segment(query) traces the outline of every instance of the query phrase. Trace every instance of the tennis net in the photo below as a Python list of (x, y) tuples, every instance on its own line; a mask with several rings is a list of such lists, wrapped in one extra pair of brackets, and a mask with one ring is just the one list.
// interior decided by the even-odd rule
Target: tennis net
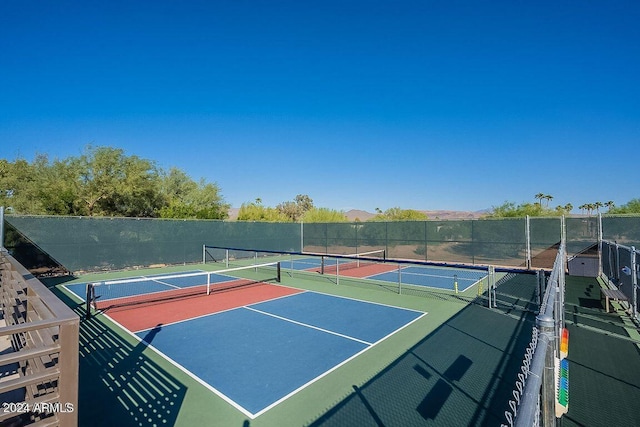
[(91, 310), (105, 310), (113, 308), (152, 303), (212, 294), (212, 293), (265, 282), (280, 282), (280, 265), (277, 261), (247, 266), (211, 271), (200, 271), (177, 274), (140, 276), (125, 279), (88, 283), (86, 290), (87, 315), (90, 316)]
[(321, 274), (337, 274), (341, 270), (345, 270), (359, 268), (364, 268), (385, 262), (386, 258), (386, 251), (383, 249), (351, 254), (342, 255), (336, 254), (326, 254), (322, 255)]
[(211, 264), (224, 265), (225, 269), (237, 266), (246, 266), (271, 262), (276, 262), (280, 259), (282, 254), (270, 251), (266, 252), (251, 250), (224, 248), (203, 245), (203, 264)]

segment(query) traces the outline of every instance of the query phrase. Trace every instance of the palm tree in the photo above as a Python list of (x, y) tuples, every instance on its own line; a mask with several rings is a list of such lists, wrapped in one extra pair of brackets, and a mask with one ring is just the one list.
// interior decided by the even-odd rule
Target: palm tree
[(571, 203), (567, 203), (564, 207), (563, 209), (568, 213), (570, 213), (573, 209), (573, 205)]
[(599, 214), (599, 209), (605, 205), (602, 202), (598, 201), (594, 203), (594, 207), (595, 207), (597, 213)]
[(587, 206), (586, 204), (585, 204), (580, 205), (578, 208), (581, 209), (582, 213), (583, 215), (585, 210), (586, 210)]
[(615, 203), (613, 201), (609, 201), (605, 203), (605, 205), (608, 209), (609, 213), (615, 206)]
[(553, 201), (553, 196), (549, 195), (544, 195), (543, 197), (546, 201), (547, 199), (547, 208), (549, 205), (549, 203), (552, 199)]
[(534, 196), (535, 198), (535, 199), (539, 200), (538, 203), (541, 207), (541, 200), (546, 197), (544, 193), (538, 193)]

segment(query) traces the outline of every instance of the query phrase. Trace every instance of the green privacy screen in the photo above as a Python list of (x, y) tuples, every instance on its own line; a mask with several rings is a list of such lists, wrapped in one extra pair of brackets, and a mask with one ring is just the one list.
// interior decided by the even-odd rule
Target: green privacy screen
[[(329, 223), (277, 223), (197, 220), (165, 220), (153, 219), (26, 216), (5, 215), (5, 246), (14, 252), (20, 247), (33, 258), (50, 257), (70, 271), (89, 271), (119, 269), (141, 266), (192, 263), (201, 261), (203, 244), (241, 249), (279, 251), (302, 251), (341, 254), (356, 254), (384, 248), (388, 258), (411, 259), (443, 262), (539, 268), (551, 268), (562, 233), (561, 217), (496, 219)], [(599, 217), (584, 217), (565, 218), (568, 255), (577, 254), (597, 243), (600, 230)], [(640, 216), (602, 216), (602, 232), (604, 239), (630, 245), (640, 245)]]
[(492, 264), (512, 266), (526, 266), (528, 257), (533, 257), (532, 266), (536, 268), (536, 259), (543, 263), (537, 267), (549, 267), (545, 257), (539, 256), (550, 251), (552, 255), (550, 261), (552, 266), (555, 256), (554, 250), (560, 241), (561, 231), (561, 218), (539, 219), (514, 218), (516, 219), (484, 220), (412, 221), (400, 222), (371, 222), (303, 224), (304, 251), (344, 254), (351, 253), (355, 254), (377, 249), (385, 249), (389, 258), (411, 259), (474, 264)]
[(5, 246), (11, 251), (19, 241), (22, 246), (25, 240), (31, 243), (32, 247), (47, 254), (70, 271), (90, 271), (119, 269), (160, 264), (182, 264), (202, 261), (202, 248), (204, 244), (279, 251), (299, 251), (301, 244), (301, 224), (289, 223), (265, 223), (198, 220), (168, 220), (121, 218), (18, 216), (5, 215), (5, 219), (10, 225), (5, 237)]

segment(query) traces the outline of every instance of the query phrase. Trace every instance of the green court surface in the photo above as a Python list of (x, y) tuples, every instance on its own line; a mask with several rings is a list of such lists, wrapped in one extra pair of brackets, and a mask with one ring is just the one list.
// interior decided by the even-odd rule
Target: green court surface
[(636, 426), (640, 425), (640, 412), (637, 405), (640, 400), (640, 335), (636, 326), (632, 324), (627, 314), (618, 306), (615, 313), (606, 313), (601, 302), (600, 285), (596, 279), (586, 278), (573, 278), (568, 276), (567, 281), (565, 310), (567, 326), (570, 332), (569, 350), (570, 374), (570, 396), (569, 411), (562, 419), (561, 426), (586, 426), (601, 427), (619, 425)]
[[(475, 287), (457, 295), (450, 291), (429, 290), (418, 295), (399, 295), (391, 290), (332, 284), (311, 278), (283, 276), (283, 285), (428, 312), (425, 316), (256, 418), (250, 419), (101, 314), (80, 323), (80, 385), (79, 426), (253, 426), (439, 426), (497, 426), (505, 422), (504, 415), (535, 320), (535, 275), (513, 274), (500, 279), (497, 295), (498, 308), (490, 309)], [(606, 314), (600, 304), (599, 286), (595, 279), (567, 278), (567, 320), (571, 334), (569, 358), (571, 362), (571, 402), (562, 425), (640, 425), (634, 405), (640, 398), (640, 369), (637, 340), (618, 314)], [(82, 316), (85, 308), (57, 285), (55, 291)], [(92, 276), (93, 279), (124, 277), (127, 272)], [(606, 384), (607, 396), (597, 392), (605, 388)], [(160, 272), (181, 270), (173, 267)], [(225, 364), (224, 359), (210, 362)], [(72, 282), (87, 281), (81, 277)]]

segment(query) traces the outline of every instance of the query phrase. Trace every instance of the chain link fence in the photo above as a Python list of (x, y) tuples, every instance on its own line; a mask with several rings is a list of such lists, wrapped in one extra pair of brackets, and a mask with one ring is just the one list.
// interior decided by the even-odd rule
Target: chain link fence
[(45, 268), (64, 269), (72, 272), (123, 269), (141, 266), (197, 263), (201, 260), (203, 244), (260, 250), (353, 254), (384, 249), (388, 258), (480, 265), (490, 265), (536, 269), (551, 269), (562, 237), (565, 232), (568, 258), (598, 244), (600, 234), (607, 240), (640, 247), (640, 216), (629, 216), (528, 218), (378, 222), (319, 223), (278, 223), (200, 220), (183, 220), (5, 215), (3, 223), (4, 244), (20, 261), (32, 268), (41, 265)]

